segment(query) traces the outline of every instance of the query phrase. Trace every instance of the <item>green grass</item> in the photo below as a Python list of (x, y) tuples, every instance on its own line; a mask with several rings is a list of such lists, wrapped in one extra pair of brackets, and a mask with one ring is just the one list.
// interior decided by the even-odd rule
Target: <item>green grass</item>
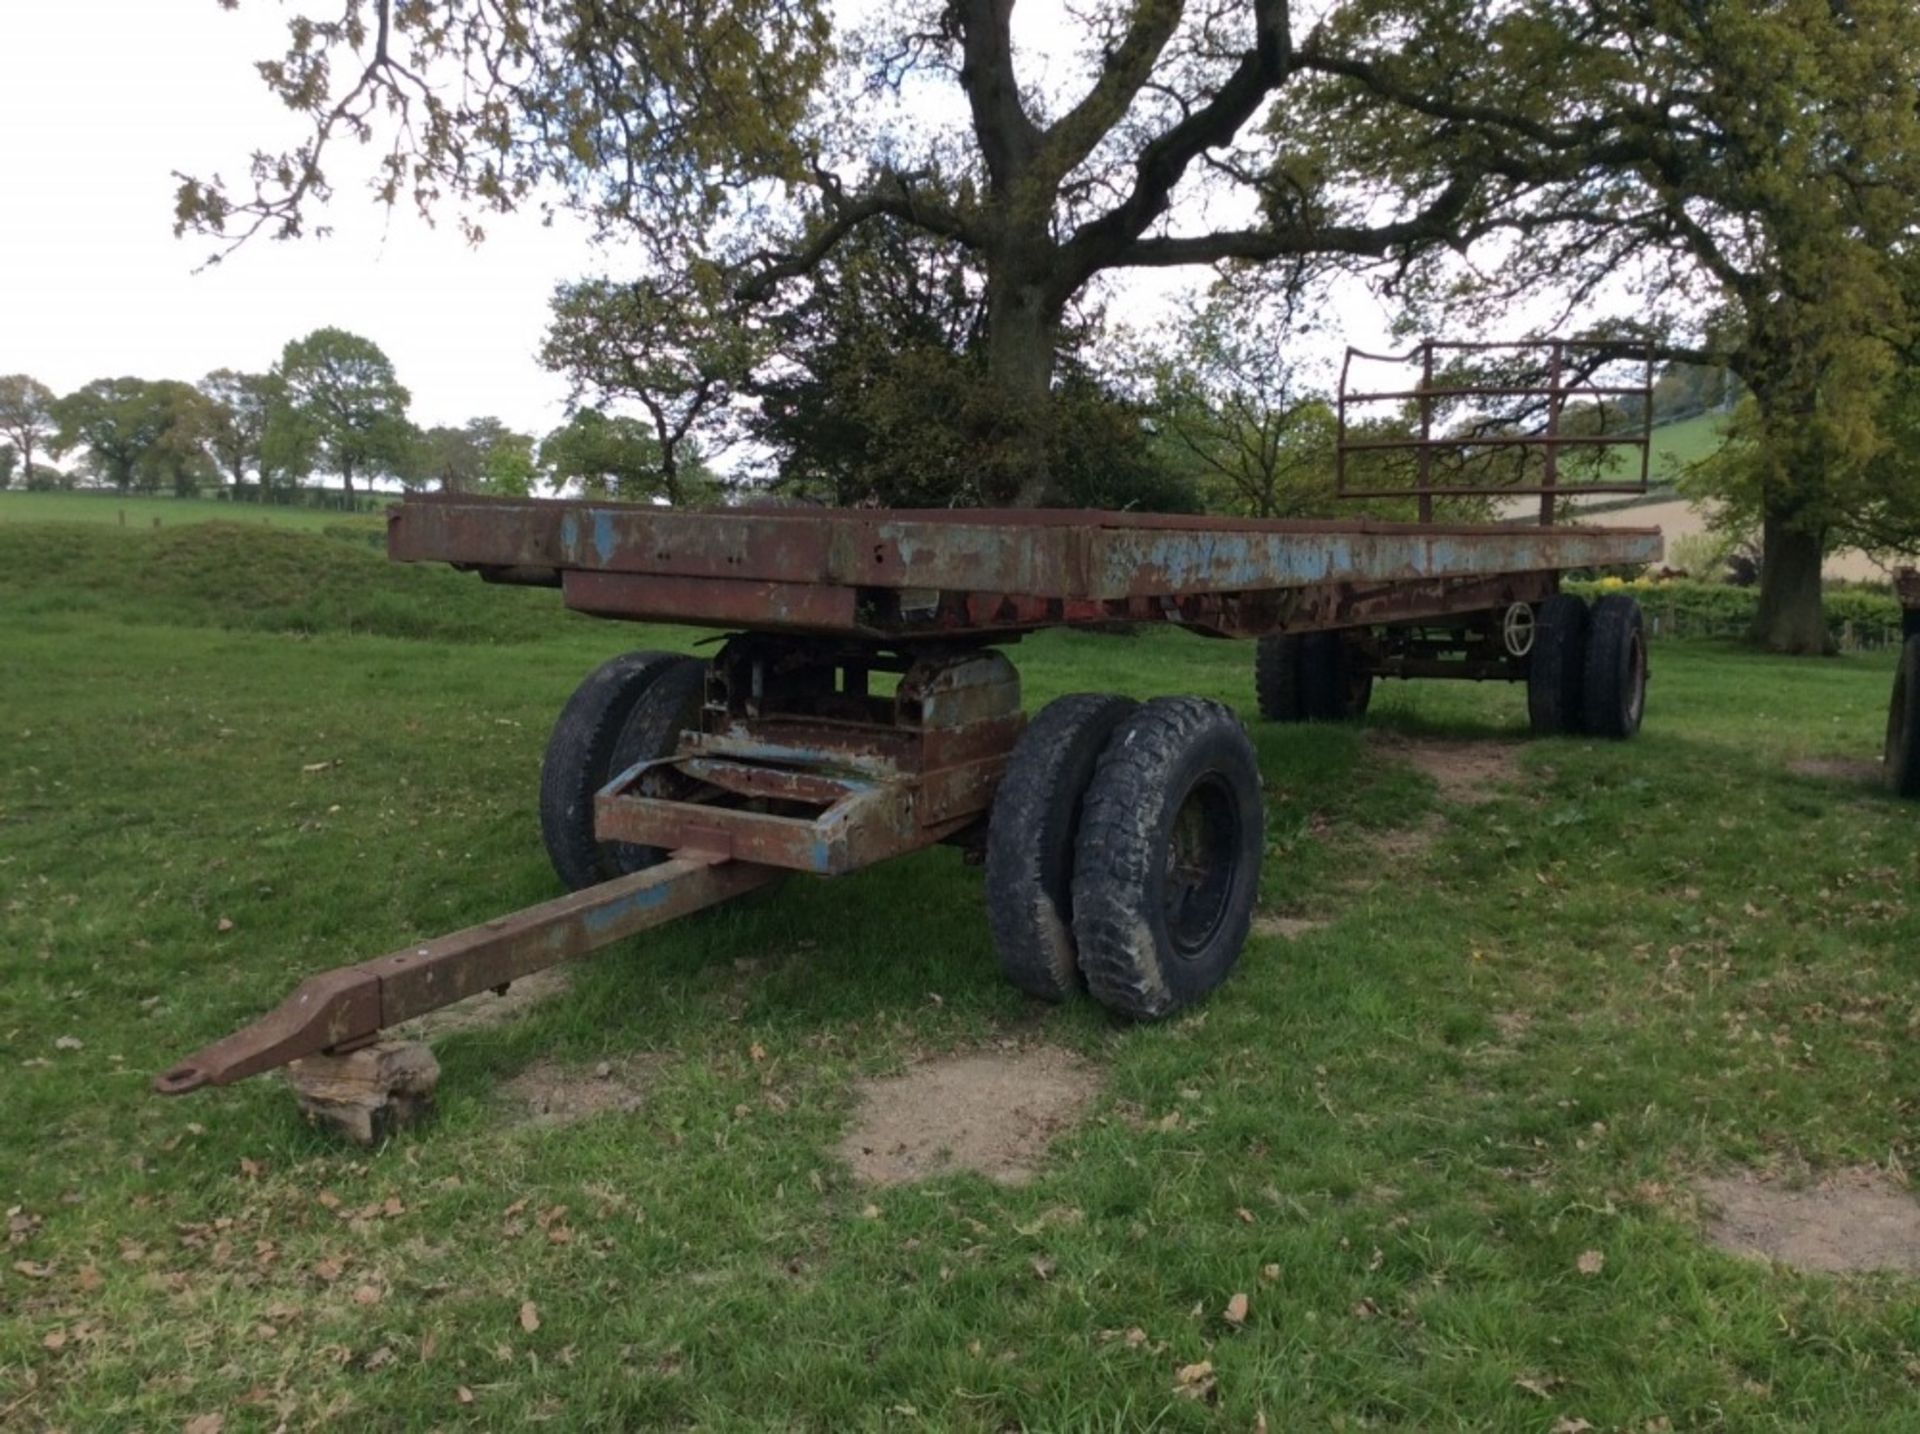
[[(381, 635), (330, 599), (294, 634), (226, 613), (294, 602), (217, 585), (235, 565), (290, 587), (337, 563), (355, 587), (375, 580), (355, 545), (311, 537), (297, 562), (259, 535), (173, 577), (161, 534), (119, 565), (55, 527), (4, 556), (0, 792), (0, 1179), (13, 1239), (0, 1291), (0, 1425), (167, 1429), (218, 1411), (229, 1429), (288, 1427), (1139, 1428), (1550, 1427), (1915, 1428), (1920, 1302), (1910, 1281), (1808, 1277), (1726, 1257), (1702, 1242), (1690, 1182), (1705, 1172), (1913, 1161), (1916, 811), (1787, 763), (1876, 752), (1891, 668), (1882, 658), (1795, 663), (1707, 645), (1658, 645), (1648, 730), (1632, 745), (1550, 742), (1520, 748), (1515, 783), (1480, 805), (1447, 801), (1386, 744), (1347, 728), (1255, 728), (1269, 794), (1263, 908), (1331, 922), (1296, 941), (1256, 937), (1231, 983), (1185, 1019), (1128, 1029), (1088, 1006), (1038, 1010), (997, 980), (975, 873), (942, 849), (833, 882), (798, 880), (611, 950), (517, 1023), (446, 1038), (440, 1118), (372, 1153), (338, 1149), (304, 1127), (271, 1079), (169, 1102), (146, 1094), (152, 1071), (263, 1011), (305, 975), (555, 894), (533, 819), (534, 782), (549, 720), (586, 669), (618, 648), (693, 638), (557, 618), (557, 597), (396, 569), (393, 602), (440, 625), (436, 641)], [(961, 1176), (879, 1193), (858, 1187), (833, 1156), (860, 1077), (1008, 1039), (1076, 1049), (1103, 1073), (1098, 1105), (1022, 1189)], [(1250, 705), (1249, 649), (1162, 633), (1131, 639), (1049, 634), (1014, 647), (1034, 705), (1069, 689), (1207, 693)], [(581, 1066), (644, 1052), (661, 1063), (644, 1109), (553, 1129), (510, 1120), (498, 1087), (541, 1057)], [(1383, 690), (1371, 726), (1389, 736), (1499, 743), (1524, 735), (1521, 697), (1509, 687), (1429, 684)], [(1219, 1374), (1217, 1407), (1176, 1396), (1176, 1369), (1205, 1358)], [(540, 608), (543, 642), (453, 641), (524, 622), (522, 599)], [(1386, 844), (1439, 818), (1435, 843), (1394, 859)], [(1220, 1318), (1235, 1290), (1253, 1298), (1244, 1329)]]
[(377, 532), (379, 519), (373, 515), (332, 512), (314, 508), (106, 493), (0, 491), (0, 525), (31, 523), (83, 523), (140, 532), (213, 522), (237, 522), (291, 531), (316, 532), (338, 525), (372, 525)]
[[(1688, 468), (1715, 454), (1725, 442), (1725, 415), (1710, 413), (1655, 427), (1651, 432), (1648, 472), (1649, 483), (1662, 500), (1670, 496), (1675, 484), (1684, 476)], [(1638, 481), (1641, 465), (1637, 448), (1607, 448), (1601, 460), (1610, 478)], [(1586, 504), (1588, 513), (1632, 506), (1638, 500), (1615, 500)]]

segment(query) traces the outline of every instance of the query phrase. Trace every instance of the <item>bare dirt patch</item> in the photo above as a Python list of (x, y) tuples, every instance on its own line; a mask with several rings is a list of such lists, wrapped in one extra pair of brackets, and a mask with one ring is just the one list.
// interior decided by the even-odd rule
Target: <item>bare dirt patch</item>
[(490, 1028), (515, 1020), (530, 1008), (567, 991), (572, 978), (565, 965), (545, 968), (513, 982), (504, 994), (496, 995), (490, 989), (396, 1027), (398, 1033), (409, 1038), (429, 1041), (456, 1033)]
[(960, 1054), (919, 1063), (899, 1076), (862, 1083), (855, 1124), (838, 1150), (861, 1180), (878, 1185), (904, 1184), (963, 1170), (977, 1171), (1002, 1184), (1017, 1185), (1029, 1180), (1053, 1139), (1076, 1121), (1098, 1089), (1098, 1073), (1079, 1057), (1055, 1047), (1038, 1046)]
[(1385, 737), (1376, 739), (1376, 746), (1403, 759), (1437, 784), (1442, 800), (1463, 805), (1478, 805), (1492, 800), (1519, 775), (1521, 744), (1501, 741), (1460, 742)]
[(1856, 758), (1801, 758), (1787, 763), (1790, 772), (1796, 775), (1820, 780), (1833, 781), (1846, 785), (1878, 785), (1883, 779), (1883, 769), (1878, 761)]
[(1883, 1271), (1920, 1275), (1920, 1207), (1905, 1184), (1871, 1167), (1855, 1167), (1830, 1174), (1814, 1185), (1796, 1189), (1751, 1175), (1713, 1178), (1697, 1187), (1707, 1209), (1706, 1234), (1711, 1243), (1729, 1253), (1772, 1260), (1804, 1270), (1843, 1273)]
[(1510, 1046), (1517, 1044), (1531, 1029), (1533, 1022), (1532, 1014), (1522, 1011), (1494, 1012), (1490, 1018), (1503, 1044)]
[(1325, 928), (1331, 923), (1322, 919), (1291, 916), (1262, 914), (1255, 918), (1252, 929), (1256, 936), (1276, 937), (1291, 941)]
[(661, 1062), (657, 1057), (638, 1056), (586, 1067), (564, 1066), (552, 1061), (538, 1061), (501, 1085), (500, 1092), (505, 1099), (523, 1108), (528, 1119), (535, 1125), (565, 1125), (610, 1112), (630, 1112), (640, 1108)]

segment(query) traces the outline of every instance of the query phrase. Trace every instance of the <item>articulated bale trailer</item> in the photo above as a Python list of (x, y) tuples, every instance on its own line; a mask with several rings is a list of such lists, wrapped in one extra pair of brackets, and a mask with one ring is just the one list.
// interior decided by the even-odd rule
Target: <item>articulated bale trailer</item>
[(785, 872), (831, 877), (939, 843), (961, 846), (983, 862), (991, 933), (1006, 977), (1033, 995), (1059, 1000), (1082, 986), (1120, 1015), (1151, 1021), (1199, 1001), (1231, 972), (1250, 926), (1264, 841), (1260, 780), (1248, 735), (1229, 708), (1194, 697), (1065, 696), (1027, 721), (1010, 646), (1039, 628), (1166, 622), (1209, 636), (1254, 639), (1258, 710), (1274, 722), (1355, 718), (1379, 679), (1504, 679), (1524, 686), (1533, 731), (1630, 738), (1643, 715), (1648, 661), (1640, 611), (1629, 596), (1588, 603), (1558, 590), (1567, 570), (1647, 565), (1662, 553), (1657, 530), (1555, 526), (1248, 521), (1079, 511), (669, 510), (637, 505), (456, 496), (410, 498), (390, 515), (389, 555), (402, 562), (446, 562), (489, 581), (554, 586), (567, 607), (607, 617), (715, 627), (729, 633), (711, 660), (667, 652), (629, 652), (590, 674), (562, 709), (547, 746), (538, 795), (544, 845), (569, 895), (308, 980), (272, 1013), (166, 1070), (155, 1088), (174, 1095), (372, 1043), (383, 1029), (762, 886)]
[[(1507, 680), (1523, 687), (1533, 732), (1627, 739), (1642, 725), (1648, 673), (1645, 627), (1634, 599), (1615, 593), (1590, 604), (1560, 589), (1570, 571), (1644, 567), (1662, 556), (1658, 530), (1556, 523), (1556, 503), (1570, 494), (1645, 490), (1652, 360), (1620, 345), (1550, 343), (1531, 371), (1488, 345), (1425, 344), (1409, 355), (1350, 354), (1340, 393), (1338, 487), (1358, 499), (1416, 497), (1420, 522), (1254, 520), (1087, 511), (736, 509), (681, 511), (634, 504), (440, 495), (408, 499), (389, 515), (388, 549), (395, 561), (447, 563), (492, 582), (554, 587), (568, 608), (602, 617), (712, 627), (727, 634), (713, 657), (632, 651), (590, 673), (559, 714), (545, 751), (537, 803), (544, 846), (569, 895), (307, 980), (274, 1011), (158, 1075), (156, 1090), (175, 1095), (321, 1056), (352, 1066), (389, 1027), (763, 886), (787, 872), (832, 877), (942, 843), (983, 865), (987, 920), (1004, 975), (1026, 993), (1057, 1001), (1084, 990), (1122, 1017), (1152, 1021), (1193, 1005), (1229, 976), (1250, 929), (1264, 844), (1263, 800), (1252, 743), (1230, 708), (1192, 696), (1067, 695), (1027, 720), (1009, 647), (1038, 629), (1160, 623), (1255, 644), (1252, 681), (1260, 714), (1275, 723), (1355, 719), (1381, 679)], [(347, 1072), (400, 1109), (418, 1091), (420, 1063), (402, 1056)], [(1517, 495), (1538, 503), (1536, 521), (1438, 523), (1435, 501), (1474, 497), (1483, 518)], [(1419, 365), (1419, 379), (1364, 393), (1349, 380), (1368, 364)], [(1538, 421), (1486, 423), (1465, 407), (1514, 398)], [(366, 1138), (366, 1101), (307, 1106)], [(1592, 458), (1611, 445), (1640, 449), (1635, 481)], [(1418, 420), (1385, 426), (1363, 419), (1366, 404), (1392, 403)], [(1639, 429), (1621, 435), (1604, 422), (1615, 400), (1628, 401)], [(1593, 482), (1567, 482), (1561, 448), (1585, 456)], [(1492, 349), (1504, 355), (1491, 369), (1447, 379)], [(1635, 366), (1632, 385), (1605, 376), (1624, 361)], [(1570, 402), (1586, 405), (1580, 426), (1561, 422)]]

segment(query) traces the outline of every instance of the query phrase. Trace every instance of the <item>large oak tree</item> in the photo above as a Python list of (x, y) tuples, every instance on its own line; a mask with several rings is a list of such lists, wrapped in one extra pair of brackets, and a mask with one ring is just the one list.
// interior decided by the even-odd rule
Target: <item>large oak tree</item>
[(1038, 503), (1062, 496), (1048, 461), (1048, 417), (1063, 318), (1071, 301), (1104, 273), (1232, 261), (1311, 263), (1335, 256), (1369, 261), (1477, 233), (1509, 198), (1509, 183), (1485, 164), (1463, 164), (1418, 186), (1327, 186), (1315, 172), (1312, 148), (1295, 143), (1296, 121), (1319, 89), (1347, 84), (1287, 0), (1113, 0), (1059, 11), (1050, 50), (1072, 53), (1042, 86), (1008, 0), (923, 0), (890, 10), (861, 31), (835, 34), (822, 0), (719, 0), (692, 10), (668, 0), (606, 6), (586, 0), (454, 0), (438, 6), (347, 0), (328, 15), (294, 15), (287, 54), (261, 68), (270, 87), (312, 125), (291, 151), (259, 155), (246, 182), (183, 178), (177, 205), (181, 225), (227, 236), (300, 233), (329, 189), (330, 148), (344, 135), (384, 146), (379, 195), (432, 208), (455, 197), (476, 228), (487, 211), (565, 202), (639, 245), (650, 273), (639, 295), (676, 295), (676, 310), (635, 315), (619, 339), (636, 354), (658, 350), (677, 326), (709, 342), (722, 322), (808, 278), (848, 236), (881, 219), (916, 228), (966, 253), (984, 278), (984, 366), (1011, 438), (983, 487), (990, 498)]

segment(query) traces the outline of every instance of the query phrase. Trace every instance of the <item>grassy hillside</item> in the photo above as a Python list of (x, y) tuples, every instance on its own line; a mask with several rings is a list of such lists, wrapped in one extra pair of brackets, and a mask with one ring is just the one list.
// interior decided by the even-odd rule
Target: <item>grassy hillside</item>
[(31, 623), (51, 614), (86, 612), (123, 621), (306, 633), (351, 633), (460, 642), (520, 642), (551, 637), (558, 627), (592, 622), (565, 611), (555, 591), (492, 586), (439, 565), (400, 565), (389, 562), (379, 544), (381, 529), (336, 521), (323, 531), (296, 531), (241, 523), (207, 522), (126, 532), (95, 524), (48, 522), (0, 524), (0, 604), (13, 622)]
[(315, 508), (88, 492), (35, 493), (0, 490), (0, 526), (22, 523), (89, 523), (134, 532), (211, 522), (235, 522), (293, 531), (320, 531), (335, 525), (359, 525), (374, 529), (380, 525), (378, 515), (332, 512)]

